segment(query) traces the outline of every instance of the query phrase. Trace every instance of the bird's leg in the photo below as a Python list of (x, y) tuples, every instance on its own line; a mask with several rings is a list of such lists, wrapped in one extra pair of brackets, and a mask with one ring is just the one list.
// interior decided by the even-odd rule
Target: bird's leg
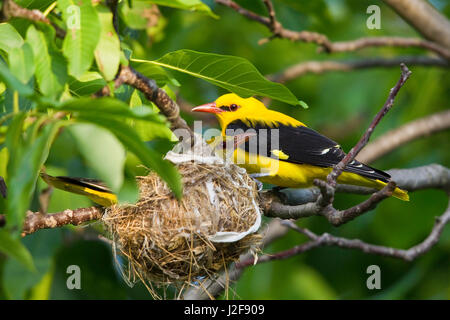
[(263, 190), (263, 183), (255, 178), (252, 178), (255, 183), (256, 183), (257, 187), (257, 191), (259, 192)]

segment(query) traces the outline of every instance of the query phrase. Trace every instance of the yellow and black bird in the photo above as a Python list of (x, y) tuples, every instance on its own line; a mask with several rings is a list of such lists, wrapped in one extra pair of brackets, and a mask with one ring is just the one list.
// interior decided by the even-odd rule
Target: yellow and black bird
[[(230, 93), (219, 97), (215, 102), (195, 107), (191, 111), (212, 113), (216, 115), (222, 130), (222, 136), (237, 134), (251, 130), (256, 131), (256, 138), (261, 141), (262, 137), (260, 133), (264, 131), (265, 143), (257, 141), (256, 148), (251, 148), (251, 143), (247, 142), (235, 150), (233, 156), (233, 161), (246, 169), (248, 173), (253, 174), (262, 182), (269, 183), (280, 187), (301, 188), (312, 186), (314, 179), (326, 180), (333, 167), (343, 159), (345, 153), (338, 143), (309, 128), (299, 121), (282, 113), (267, 109), (263, 103), (254, 98), (242, 98), (235, 94)], [(373, 168), (353, 159), (338, 178), (337, 183), (369, 187), (379, 189), (383, 188), (390, 179), (390, 175), (380, 170)], [(396, 187), (392, 196), (408, 202), (409, 197), (406, 191)], [(278, 139), (277, 143), (273, 143), (272, 139), (275, 128)]]

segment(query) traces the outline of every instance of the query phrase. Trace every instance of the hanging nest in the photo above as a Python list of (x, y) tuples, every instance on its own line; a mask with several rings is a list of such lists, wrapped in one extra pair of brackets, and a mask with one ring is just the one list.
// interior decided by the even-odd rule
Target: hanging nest
[(131, 284), (140, 280), (151, 285), (174, 285), (179, 288), (205, 278), (214, 279), (220, 270), (238, 259), (241, 254), (258, 247), (261, 238), (256, 232), (261, 224), (261, 214), (256, 200), (257, 196), (256, 183), (246, 174), (244, 169), (214, 156), (202, 156), (169, 152), (167, 158), (175, 163), (182, 177), (183, 189), (183, 196), (180, 202), (176, 199), (168, 186), (157, 174), (153, 173), (138, 178), (138, 182), (140, 194), (138, 202), (134, 205), (116, 205), (109, 208), (104, 215), (103, 219), (118, 251), (128, 259), (128, 267), (124, 273)]

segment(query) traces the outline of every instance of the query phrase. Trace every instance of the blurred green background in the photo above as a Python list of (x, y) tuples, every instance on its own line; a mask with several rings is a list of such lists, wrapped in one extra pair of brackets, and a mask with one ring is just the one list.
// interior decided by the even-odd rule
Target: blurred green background
[[(238, 282), (229, 291), (229, 298), (253, 299), (450, 299), (450, 228), (447, 227), (437, 245), (428, 253), (412, 263), (365, 254), (359, 251), (336, 248), (320, 248), (286, 260), (267, 263), (248, 268)], [(421, 49), (373, 48), (350, 53), (333, 54), (317, 53), (315, 45), (276, 39), (260, 46), (257, 41), (270, 35), (267, 28), (211, 1), (205, 1), (220, 18), (214, 19), (204, 14), (160, 7), (161, 15), (157, 26), (144, 30), (125, 29), (125, 43), (131, 47), (135, 58), (156, 59), (171, 51), (186, 49), (244, 57), (254, 64), (262, 74), (273, 74), (301, 61), (371, 57), (390, 57), (425, 54)], [(57, 230), (41, 230), (23, 240), (35, 259), (37, 272), (31, 273), (15, 261), (0, 255), (0, 299), (151, 299), (149, 293), (141, 283), (130, 289), (122, 279), (116, 267), (110, 246), (96, 237), (100, 226), (94, 224), (87, 227), (67, 227)], [(345, 73), (308, 74), (286, 84), (297, 97), (310, 105), (307, 110), (274, 101), (270, 107), (291, 115), (340, 143), (346, 151), (353, 146), (384, 102), (390, 89), (399, 77), (399, 68), (362, 70)], [(388, 7), (378, 0), (318, 0), (312, 1), (274, 0), (277, 17), (286, 28), (322, 32), (334, 41), (349, 40), (364, 36), (420, 36)], [(447, 206), (447, 197), (441, 190), (413, 192), (409, 203), (391, 199), (384, 201), (376, 209), (336, 229), (319, 216), (300, 221), (299, 225), (307, 227), (318, 233), (326, 232), (349, 238), (358, 238), (370, 243), (401, 248), (407, 248), (423, 240), (433, 226), (434, 217), (441, 214)], [(442, 68), (411, 66), (412, 76), (400, 93), (394, 107), (377, 128), (372, 138), (407, 122), (449, 108), (450, 82), (448, 70)], [(379, 169), (408, 168), (434, 163), (450, 166), (450, 135), (448, 131), (415, 141), (372, 163)], [(77, 151), (76, 142), (70, 131), (66, 129), (56, 140), (46, 165), (48, 174), (95, 177)], [(190, 105), (202, 104), (214, 100), (226, 91), (184, 74), (172, 73), (181, 85), (177, 90), (177, 96)], [(92, 205), (87, 198), (55, 190), (50, 202), (49, 212)], [(265, 254), (287, 249), (306, 240), (299, 234), (291, 232), (264, 249)], [(381, 9), (381, 30), (370, 30), (366, 28), (367, 6), (377, 4)], [(366, 288), (367, 268), (370, 264), (381, 267), (381, 290), (370, 290)], [(79, 265), (81, 269), (81, 290), (68, 290), (66, 268), (70, 265)], [(362, 195), (339, 195), (335, 203), (337, 208), (346, 208), (362, 200)], [(259, 14), (267, 14), (261, 1), (236, 1)], [(436, 0), (431, 3), (449, 18), (450, 2)], [(34, 201), (34, 209), (38, 208), (37, 194), (46, 186), (41, 180)], [(193, 114), (183, 113), (183, 117), (189, 121), (195, 120)], [(208, 122), (207, 126), (215, 126), (215, 122)]]

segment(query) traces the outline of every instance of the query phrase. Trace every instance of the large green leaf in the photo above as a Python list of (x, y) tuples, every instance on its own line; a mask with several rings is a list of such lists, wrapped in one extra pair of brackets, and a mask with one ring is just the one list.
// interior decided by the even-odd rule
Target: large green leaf
[(95, 57), (97, 65), (105, 80), (109, 81), (113, 80), (118, 71), (120, 60), (121, 51), (120, 48), (120, 42), (116, 32), (115, 31), (113, 25), (113, 15), (108, 9), (101, 7), (98, 8), (98, 13), (101, 25), (100, 40), (95, 50)]
[(67, 57), (69, 74), (77, 78), (85, 73), (90, 67), (94, 58), (94, 52), (100, 38), (100, 33), (99, 31), (101, 27), (98, 15), (90, 0), (82, 0), (78, 1), (72, 0), (58, 0), (58, 6), (63, 14), (63, 19), (68, 29), (67, 34), (64, 39), (63, 48), (63, 54)]
[(19, 239), (11, 237), (11, 236), (6, 229), (0, 229), (0, 251), (15, 259), (23, 265), (30, 271), (34, 271), (35, 269), (34, 263), (31, 255), (25, 246), (21, 243)]
[(155, 80), (158, 86), (162, 87), (169, 83), (176, 86), (180, 86), (179, 82), (169, 74), (165, 69), (160, 66), (148, 63), (142, 62), (137, 62), (135, 61), (131, 63), (132, 67), (142, 74), (151, 79)]
[(24, 83), (27, 83), (33, 75), (35, 70), (34, 59), (33, 51), (29, 43), (24, 43), (21, 47), (17, 48), (12, 48), (9, 53), (8, 57), (10, 68), (13, 74), (20, 80)]
[(215, 85), (222, 87), (243, 97), (247, 97), (255, 95), (265, 96), (294, 105), (300, 104), (298, 99), (282, 84), (272, 82), (264, 78), (256, 68), (247, 60), (240, 57), (198, 52), (190, 50), (181, 50), (172, 52), (155, 61), (150, 61), (135, 59), (131, 60), (135, 62), (146, 63), (160, 66), (188, 74), (205, 80)]
[(24, 42), (23, 38), (19, 34), (14, 27), (7, 23), (0, 23), (0, 48), (8, 53), (9, 53), (11, 49), (21, 47)]
[[(36, 120), (35, 124), (27, 130), (28, 134), (27, 141), (21, 145), (7, 145), (9, 150), (16, 149), (23, 149), (19, 154), (15, 152), (14, 159), (11, 155), (10, 162), (10, 166), (8, 166), (8, 180), (9, 192), (7, 202), (7, 214), (8, 228), (13, 230), (15, 234), (19, 234), (25, 217), (25, 213), (28, 208), (36, 183), (40, 169), (47, 157), (52, 143), (59, 129), (64, 122), (60, 121), (47, 124), (38, 134), (38, 132), (41, 122)], [(34, 139), (35, 134), (39, 135)]]
[(87, 123), (77, 123), (68, 128), (75, 140), (79, 150), (89, 166), (97, 173), (98, 177), (106, 183), (114, 192), (118, 193), (123, 183), (123, 169), (125, 161), (125, 151), (121, 143), (109, 131), (95, 125)]
[(64, 80), (62, 77), (58, 77), (54, 72), (54, 70), (59, 69), (59, 64), (56, 58), (56, 55), (50, 55), (50, 49), (45, 34), (34, 27), (35, 26), (30, 26), (27, 31), (26, 42), (30, 44), (33, 52), (36, 71), (35, 72), (36, 79), (40, 90), (45, 96), (56, 97), (64, 90)]

